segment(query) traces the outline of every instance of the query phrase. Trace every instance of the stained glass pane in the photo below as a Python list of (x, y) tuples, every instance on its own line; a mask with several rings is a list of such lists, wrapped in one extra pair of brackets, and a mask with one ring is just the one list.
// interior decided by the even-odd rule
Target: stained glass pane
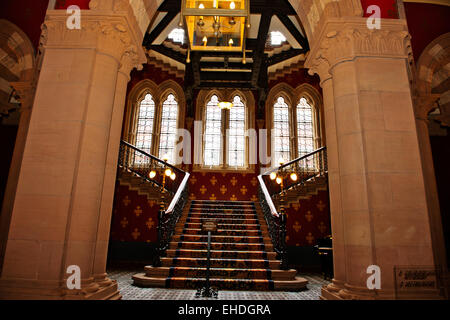
[(243, 167), (245, 164), (244, 160), (245, 156), (245, 106), (240, 97), (236, 95), (233, 100), (233, 106), (230, 110), (230, 115), (228, 149), (228, 162), (229, 166), (236, 167)]
[[(155, 104), (151, 94), (146, 94), (143, 100), (140, 102), (139, 109), (137, 125), (136, 147), (150, 154), (151, 150), (152, 138), (154, 121), (155, 111)], [(140, 157), (136, 154), (135, 163), (141, 164), (144, 162), (144, 158)]]
[[(298, 145), (299, 158), (314, 151), (314, 135), (312, 119), (312, 107), (305, 98), (301, 98), (299, 103), (297, 106), (297, 123)], [(304, 163), (308, 167), (313, 167), (313, 161), (312, 159)]]
[(274, 105), (273, 114), (273, 120), (274, 158), (274, 164), (278, 165), (280, 157), (284, 159), (284, 161), (290, 160), (289, 125), (289, 108), (285, 101), (284, 97), (279, 97)]
[(208, 166), (216, 166), (220, 165), (221, 136), (222, 135), (221, 130), (222, 112), (218, 105), (219, 101), (217, 96), (213, 95), (208, 103), (207, 102), (206, 109), (205, 131), (204, 138), (204, 164)]
[(176, 140), (177, 125), (178, 109), (178, 104), (173, 94), (169, 94), (167, 98), (163, 103), (162, 111), (161, 124), (160, 140), (159, 149), (159, 154), (160, 158), (161, 158), (167, 155), (169, 160), (167, 161), (170, 163), (174, 163), (174, 152)]

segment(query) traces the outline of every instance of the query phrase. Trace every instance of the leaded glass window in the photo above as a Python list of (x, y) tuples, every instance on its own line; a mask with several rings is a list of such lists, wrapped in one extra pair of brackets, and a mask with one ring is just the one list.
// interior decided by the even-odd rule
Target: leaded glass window
[(274, 144), (274, 165), (278, 165), (280, 158), (283, 158), (285, 162), (290, 159), (290, 146), (289, 123), (289, 108), (283, 97), (279, 97), (274, 105), (273, 114), (273, 132), (274, 136), (273, 140)]
[(233, 106), (230, 110), (229, 130), (228, 151), (228, 162), (229, 166), (234, 167), (243, 167), (245, 163), (245, 106), (240, 97), (236, 95), (233, 100)]
[[(300, 157), (308, 154), (314, 151), (314, 135), (312, 117), (312, 107), (303, 96), (297, 106), (297, 124), (298, 146), (298, 156)], [(313, 165), (312, 159), (310, 162), (306, 164), (309, 167)]]
[(208, 103), (207, 102), (206, 109), (205, 131), (204, 138), (204, 165), (209, 166), (220, 166), (221, 141), (222, 131), (221, 132), (222, 124), (222, 114), (221, 110), (218, 105), (219, 101), (217, 95), (213, 95)]
[[(155, 112), (155, 103), (151, 94), (146, 94), (144, 98), (140, 103), (139, 108), (137, 125), (136, 144), (137, 148), (149, 153), (151, 152), (152, 141), (153, 131)], [(135, 163), (142, 163), (144, 160), (139, 157), (135, 159)]]
[(174, 163), (174, 150), (176, 141), (178, 108), (178, 104), (173, 94), (169, 94), (166, 99), (163, 103), (162, 107), (161, 126), (160, 136), (159, 151), (159, 157), (162, 158), (166, 155), (168, 156), (169, 162)]

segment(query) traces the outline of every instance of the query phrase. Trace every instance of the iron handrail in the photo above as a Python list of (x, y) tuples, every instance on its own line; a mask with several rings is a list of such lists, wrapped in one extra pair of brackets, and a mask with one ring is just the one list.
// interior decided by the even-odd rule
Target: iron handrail
[(168, 214), (172, 213), (175, 208), (176, 205), (180, 199), (183, 192), (187, 184), (190, 174), (186, 172), (185, 175), (185, 176), (179, 187), (168, 208), (165, 212), (167, 214)]
[(267, 175), (268, 175), (273, 172), (277, 171), (293, 164), (300, 161), (305, 159), (318, 153), (326, 149), (326, 147), (324, 146), (312, 152), (302, 156), (296, 159), (290, 161), (278, 167), (276, 167), (262, 174), (262, 176)]
[(127, 142), (123, 140), (122, 139), (121, 143), (134, 150), (140, 153), (145, 156), (150, 158), (155, 161), (160, 163), (179, 173), (185, 173), (184, 171), (177, 167), (170, 164), (146, 152)]
[(262, 175), (259, 175), (258, 178), (260, 184), (261, 190), (266, 200), (267, 204), (268, 205), (272, 215), (278, 217), (279, 215), (277, 211), (270, 195), (266, 186), (266, 185), (263, 180)]

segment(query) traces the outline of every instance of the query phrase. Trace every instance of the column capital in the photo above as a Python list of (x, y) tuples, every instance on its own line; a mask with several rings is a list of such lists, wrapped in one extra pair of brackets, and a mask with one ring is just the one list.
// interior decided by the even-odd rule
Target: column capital
[(119, 63), (120, 71), (128, 74), (134, 67), (139, 68), (146, 62), (145, 53), (141, 45), (142, 41), (142, 33), (133, 19), (135, 19), (131, 12), (123, 10), (118, 12), (94, 10), (82, 10), (81, 17), (81, 29), (71, 29), (67, 28), (67, 20), (69, 16), (65, 11), (59, 10), (49, 10), (42, 26), (42, 32), (41, 41), (43, 46), (46, 50), (51, 49), (93, 49), (103, 54), (111, 56)]
[(322, 82), (330, 78), (332, 68), (339, 63), (346, 61), (350, 61), (358, 57), (384, 57), (408, 59), (412, 56), (411, 49), (410, 37), (405, 20), (382, 19), (381, 29), (369, 29), (367, 26), (367, 19), (358, 17), (348, 17), (346, 18), (330, 18), (323, 25), (313, 46), (305, 64), (311, 75), (317, 73), (320, 77)]

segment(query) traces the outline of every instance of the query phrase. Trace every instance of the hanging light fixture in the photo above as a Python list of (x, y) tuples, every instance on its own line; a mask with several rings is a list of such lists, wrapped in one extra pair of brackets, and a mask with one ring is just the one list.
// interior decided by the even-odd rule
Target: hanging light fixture
[(186, 33), (189, 41), (189, 49), (195, 51), (224, 51), (241, 52), (245, 55), (245, 40), (247, 36), (250, 25), (250, 7), (249, 0), (182, 0), (181, 13), (181, 24), (185, 25)]
[(232, 102), (228, 102), (224, 101), (223, 102), (219, 102), (219, 104), (218, 104), (221, 109), (229, 110), (233, 107), (233, 103)]

